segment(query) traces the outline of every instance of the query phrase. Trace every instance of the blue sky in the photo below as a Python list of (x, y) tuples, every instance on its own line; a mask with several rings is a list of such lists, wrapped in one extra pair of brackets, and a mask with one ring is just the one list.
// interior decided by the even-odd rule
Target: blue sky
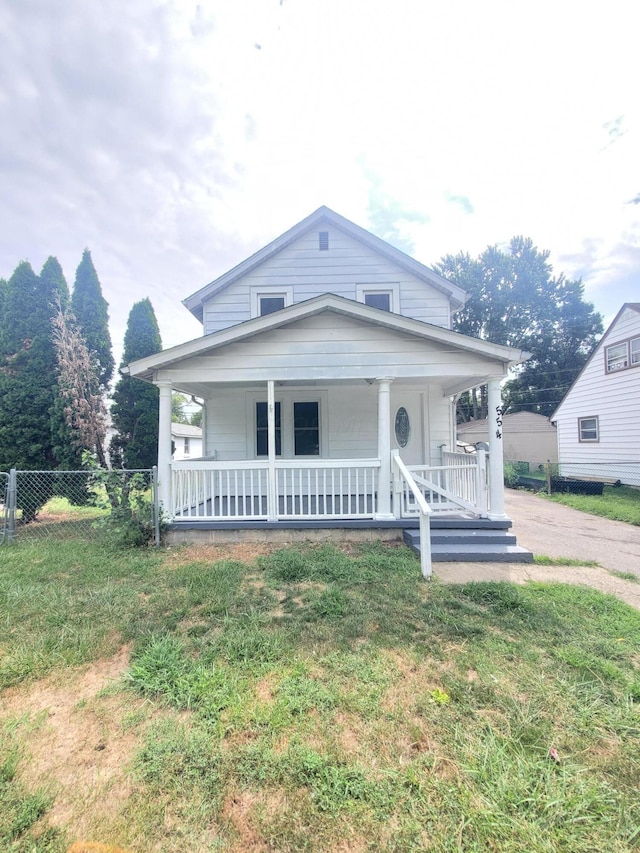
[(518, 233), (550, 252), (555, 271), (584, 279), (587, 296), (609, 321), (624, 301), (640, 301), (640, 126), (635, 15), (631, 2), (432, 2), (428, 0), (135, 0), (1, 0), (0, 27), (5, 36), (0, 57), (0, 276), (8, 277), (21, 259), (29, 259), (38, 272), (49, 253), (58, 257), (71, 284), (84, 247), (90, 248), (109, 305), (114, 346), (118, 357), (132, 302), (148, 296), (155, 307), (165, 347), (198, 336), (202, 330), (179, 302), (323, 204), (401, 246), (427, 265), (461, 249), (477, 255), (488, 244), (505, 244)]

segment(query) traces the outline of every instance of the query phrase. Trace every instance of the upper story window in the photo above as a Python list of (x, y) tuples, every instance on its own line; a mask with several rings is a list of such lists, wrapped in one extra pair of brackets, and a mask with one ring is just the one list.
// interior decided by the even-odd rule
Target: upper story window
[(189, 456), (190, 454), (190, 438), (185, 436), (184, 441), (184, 445), (183, 452), (185, 457)]
[(371, 307), (390, 312), (399, 313), (399, 288), (397, 284), (379, 286), (361, 285), (356, 285), (356, 296), (357, 300)]
[(292, 304), (293, 300), (293, 287), (289, 286), (278, 288), (255, 287), (251, 289), (251, 312), (252, 317), (258, 317), (268, 315), (284, 308)]
[(259, 312), (260, 316), (272, 313), (285, 307), (285, 296), (259, 296)]
[(364, 299), (365, 305), (387, 311), (391, 311), (391, 294), (388, 292), (371, 292), (365, 294)]
[(589, 417), (579, 418), (578, 420), (579, 442), (599, 442), (599, 423), (597, 415), (596, 417)]
[(640, 337), (635, 338), (605, 347), (605, 369), (607, 373), (611, 373), (626, 369), (631, 367), (640, 365)]

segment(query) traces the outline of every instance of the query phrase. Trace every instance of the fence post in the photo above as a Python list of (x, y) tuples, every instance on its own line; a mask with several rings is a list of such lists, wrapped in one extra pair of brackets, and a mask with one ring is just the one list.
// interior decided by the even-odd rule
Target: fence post
[(157, 466), (152, 466), (152, 494), (153, 504), (154, 526), (154, 543), (155, 547), (160, 547), (160, 506), (159, 499), (158, 476), (158, 470)]
[(9, 473), (9, 479), (7, 493), (7, 514), (8, 518), (7, 537), (8, 542), (11, 543), (15, 540), (16, 532), (16, 518), (17, 496), (17, 473), (15, 468), (12, 468)]
[(547, 460), (546, 467), (547, 492), (550, 496), (552, 493), (551, 467), (550, 460)]

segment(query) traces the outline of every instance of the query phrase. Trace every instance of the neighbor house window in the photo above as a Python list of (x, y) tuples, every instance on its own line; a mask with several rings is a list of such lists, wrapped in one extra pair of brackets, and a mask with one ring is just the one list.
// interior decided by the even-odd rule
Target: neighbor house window
[(381, 286), (374, 286), (362, 284), (356, 286), (356, 296), (357, 300), (371, 307), (390, 312), (399, 312), (399, 290), (398, 285), (394, 284)]
[(579, 438), (580, 442), (599, 442), (599, 429), (598, 416), (595, 417), (579, 418), (578, 422)]
[(320, 231), (318, 235), (319, 239), (319, 250), (323, 251), (327, 251), (329, 248), (329, 232), (325, 231)]
[[(256, 402), (256, 456), (268, 456), (268, 411), (266, 402)], [(281, 402), (275, 402), (275, 423), (276, 455), (281, 456), (282, 452), (281, 429)]]
[(605, 348), (605, 356), (606, 372), (609, 373), (620, 371), (632, 366), (636, 366), (640, 365), (640, 338), (634, 338), (620, 343), (614, 344)]
[(607, 372), (614, 372), (628, 367), (628, 353), (627, 342), (610, 346), (606, 348), (606, 368)]
[(185, 436), (184, 441), (184, 447), (183, 452), (185, 457), (190, 455), (190, 438)]

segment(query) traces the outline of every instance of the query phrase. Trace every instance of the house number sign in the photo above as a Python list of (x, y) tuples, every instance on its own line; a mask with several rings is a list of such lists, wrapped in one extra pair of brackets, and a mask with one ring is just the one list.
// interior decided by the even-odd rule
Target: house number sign
[(504, 407), (498, 406), (496, 409), (496, 420), (495, 418), (496, 426), (496, 438), (502, 439), (502, 429), (503, 421)]
[(398, 446), (403, 448), (407, 446), (410, 436), (411, 427), (407, 410), (403, 407), (400, 407), (396, 413), (395, 422), (395, 435)]

